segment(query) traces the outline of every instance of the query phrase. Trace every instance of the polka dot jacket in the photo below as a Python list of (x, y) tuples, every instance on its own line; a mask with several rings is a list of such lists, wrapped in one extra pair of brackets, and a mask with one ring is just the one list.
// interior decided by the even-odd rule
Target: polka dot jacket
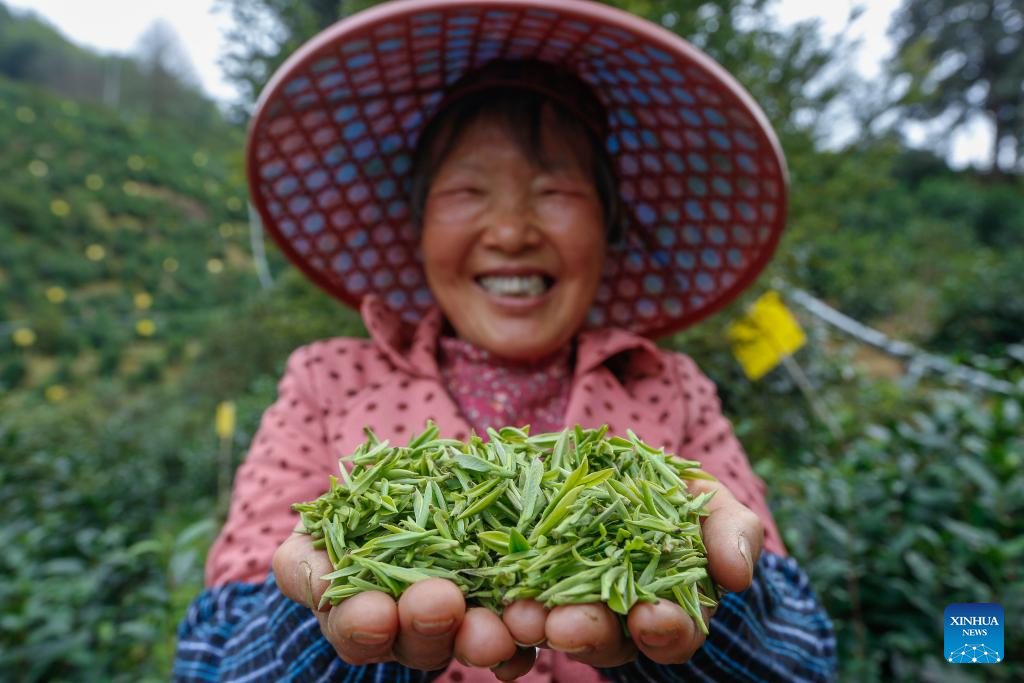
[[(206, 574), (207, 591), (194, 604), (182, 627), (175, 678), (189, 681), (189, 634), (202, 626), (201, 602), (227, 589), (244, 591), (274, 583), (269, 571), (273, 551), (289, 534), (299, 518), (289, 507), (294, 502), (314, 499), (324, 491), (330, 474), (336, 474), (340, 456), (351, 452), (364, 440), (363, 425), (371, 427), (380, 438), (403, 444), (433, 419), (443, 436), (464, 439), (474, 430), (483, 436), (487, 426), (530, 424), (534, 433), (576, 424), (593, 428), (607, 423), (612, 434), (624, 434), (629, 427), (649, 443), (698, 461), (762, 519), (766, 532), (762, 562), (790, 563), (766, 503), (764, 483), (755, 475), (720, 406), (713, 383), (683, 354), (661, 349), (648, 339), (615, 327), (582, 331), (570, 346), (537, 364), (508, 364), (465, 342), (442, 334), (444, 319), (435, 307), (415, 327), (402, 322), (375, 294), (365, 297), (361, 311), (370, 339), (336, 338), (305, 345), (291, 354), (274, 403), (264, 414), (248, 455), (236, 474), (229, 517), (208, 556)], [(524, 681), (599, 681), (602, 674), (559, 653), (542, 649), (538, 663)], [(494, 681), (490, 671), (466, 668), (454, 661), (439, 681)], [(801, 607), (821, 623), (821, 648), (831, 643), (831, 626), (814, 599)], [(646, 662), (653, 669), (625, 676), (630, 680), (674, 680), (672, 668)], [(325, 666), (348, 667), (330, 651), (324, 651)], [(608, 677), (620, 679), (628, 667), (603, 672)], [(725, 628), (724, 602), (715, 622)], [(254, 660), (240, 657), (247, 676)], [(202, 640), (194, 646), (204, 652), (210, 644)], [(218, 675), (223, 678), (225, 661), (218, 661)], [(216, 638), (230, 639), (222, 628)]]

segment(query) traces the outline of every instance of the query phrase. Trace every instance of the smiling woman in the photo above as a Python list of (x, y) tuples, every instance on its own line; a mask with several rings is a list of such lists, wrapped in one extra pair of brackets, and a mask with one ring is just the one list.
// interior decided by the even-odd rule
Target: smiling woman
[[(778, 240), (785, 216), (785, 169), (777, 143), (760, 110), (722, 69), (672, 34), (606, 6), (581, 0), (423, 0), (389, 3), (341, 22), (313, 39), (286, 63), (265, 91), (249, 133), (249, 185), (264, 223), (289, 257), (320, 286), (360, 311), (372, 339), (329, 339), (297, 349), (236, 480), (230, 517), (207, 561), (208, 591), (183, 624), (177, 677), (234, 680), (264, 677), (427, 679), (468, 682), (531, 676), (535, 681), (662, 680), (739, 680), (828, 680), (834, 667), (831, 626), (781, 542), (758, 480), (719, 405), (714, 386), (687, 356), (660, 348), (650, 339), (693, 323), (733, 299), (760, 272)], [(546, 607), (509, 589), (502, 615), (468, 601), (455, 582), (438, 578), (414, 582), (398, 599), (373, 589), (319, 609), (331, 558), (296, 528), (291, 503), (317, 498), (340, 455), (355, 452), (366, 429), (397, 445), (430, 420), (444, 438), (464, 441), (514, 423), (534, 434), (607, 425), (611, 435), (633, 432), (655, 447), (697, 459), (718, 482), (687, 485), (693, 493), (714, 492), (702, 525), (709, 577), (728, 590), (705, 633), (677, 602), (636, 603), (625, 616), (628, 632), (604, 602)], [(455, 473), (439, 471), (438, 479), (458, 485)]]
[(438, 151), (425, 155), (433, 172), (424, 172), (428, 184), (420, 238), (424, 269), (431, 290), (456, 336), (506, 359), (536, 361), (560, 350), (580, 328), (596, 294), (605, 261), (606, 210), (597, 184), (599, 159), (608, 164), (584, 126), (554, 101), (526, 88), (499, 84), (461, 101), (459, 109), (447, 110), (432, 125), (449, 139), (445, 145), (428, 134), (420, 144)]

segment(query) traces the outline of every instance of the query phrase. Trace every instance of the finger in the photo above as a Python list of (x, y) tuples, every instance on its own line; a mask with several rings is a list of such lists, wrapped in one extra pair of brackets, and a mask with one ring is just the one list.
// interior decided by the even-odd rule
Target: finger
[(627, 618), (627, 625), (635, 643), (646, 656), (659, 664), (679, 664), (687, 661), (704, 642), (704, 635), (691, 617), (678, 604), (662, 598), (658, 603), (638, 603), (631, 609)]
[(506, 607), (502, 616), (503, 622), (517, 645), (524, 647), (541, 645), (545, 639), (545, 627), (548, 611), (542, 604), (532, 599), (515, 601)]
[(745, 590), (752, 582), (753, 568), (762, 551), (764, 539), (764, 525), (754, 512), (738, 501), (722, 483), (703, 480), (694, 480), (688, 484), (690, 492), (694, 494), (712, 490), (717, 491), (708, 504), (709, 515), (702, 520), (703, 539), (708, 555), (708, 570), (713, 580), (728, 590), (734, 592)]
[[(334, 570), (325, 551), (315, 549), (310, 535), (304, 533), (294, 532), (275, 551), (272, 561), (272, 566), (277, 584), (284, 595), (296, 602), (317, 610), (321, 596), (331, 583), (320, 578)], [(330, 609), (330, 604), (325, 604), (322, 610)]]
[(391, 595), (378, 591), (367, 591), (348, 598), (332, 608), (325, 617), (318, 613), (322, 625), (326, 619), (325, 637), (335, 648), (343, 660), (354, 665), (360, 665), (376, 661), (391, 660), (391, 650), (398, 631), (398, 608)]
[(637, 648), (624, 636), (617, 616), (601, 603), (556, 606), (549, 613), (545, 628), (548, 645), (553, 649), (567, 653), (574, 659), (593, 666), (618, 666), (633, 659)]
[(537, 656), (537, 651), (536, 647), (517, 647), (516, 654), (510, 659), (496, 666), (492, 667), (492, 671), (499, 680), (506, 681), (511, 681), (529, 672), (532, 668)]
[(494, 667), (514, 658), (517, 652), (516, 645), (500, 617), (487, 608), (475, 607), (466, 611), (464, 620), (456, 636), (454, 644), (454, 656), (466, 665), (485, 668)]
[(395, 646), (396, 658), (405, 665), (419, 670), (433, 670), (445, 667), (452, 656), (452, 644), (465, 615), (465, 603), (462, 593), (454, 583), (440, 578), (430, 578), (415, 583), (402, 594), (398, 604), (400, 626), (398, 639)]

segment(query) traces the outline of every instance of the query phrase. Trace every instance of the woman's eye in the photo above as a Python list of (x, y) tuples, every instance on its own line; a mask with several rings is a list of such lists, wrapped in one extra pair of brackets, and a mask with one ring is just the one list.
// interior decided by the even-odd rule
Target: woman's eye
[(482, 192), (481, 188), (470, 186), (460, 186), (451, 188), (444, 191), (443, 194), (458, 196), (475, 196), (481, 194)]
[(540, 189), (541, 196), (573, 196), (579, 194), (577, 190), (574, 188), (558, 186), (552, 186), (550, 187), (545, 187)]

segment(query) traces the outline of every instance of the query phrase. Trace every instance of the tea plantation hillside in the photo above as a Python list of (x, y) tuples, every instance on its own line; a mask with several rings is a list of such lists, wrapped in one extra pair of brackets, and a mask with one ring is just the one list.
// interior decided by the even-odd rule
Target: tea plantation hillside
[[(202, 585), (202, 561), (218, 521), (218, 456), (229, 473), (246, 447), (255, 419), (273, 396), (273, 379), (291, 348), (315, 336), (338, 333), (329, 317), (320, 325), (298, 322), (294, 310), (340, 310), (297, 280), (284, 277), (269, 297), (253, 299), (259, 287), (252, 261), (240, 165), (243, 132), (222, 123), (216, 130), (186, 130), (65, 99), (31, 87), (0, 79), (0, 298), (0, 541), (5, 549), (0, 565), (0, 680), (164, 680), (170, 667), (176, 622)], [(237, 449), (219, 451), (211, 424), (217, 401), (241, 398)], [(246, 404), (252, 380), (267, 377)], [(277, 271), (281, 258), (271, 252), (272, 267)]]
[(217, 131), (187, 131), (149, 124), (145, 119), (124, 120), (103, 109), (66, 100), (7, 81), (0, 81), (0, 172), (4, 179), (0, 194), (0, 320), (5, 332), (0, 339), (0, 382), (6, 389), (36, 387), (55, 395), (73, 392), (102, 375), (153, 381), (180, 361), (189, 337), (218, 309), (234, 308), (256, 283), (249, 255), (244, 190), (225, 164), (240, 152), (240, 133), (224, 125)]

